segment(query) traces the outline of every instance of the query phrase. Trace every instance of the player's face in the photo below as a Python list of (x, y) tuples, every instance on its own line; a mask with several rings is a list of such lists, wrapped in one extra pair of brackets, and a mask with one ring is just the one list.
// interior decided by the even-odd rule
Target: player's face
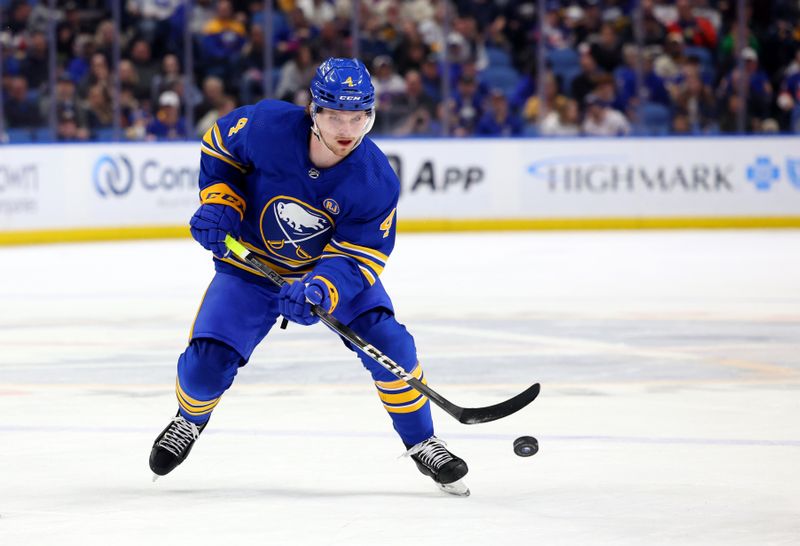
[(345, 111), (324, 109), (316, 114), (317, 127), (320, 133), (320, 137), (326, 145), (335, 155), (343, 157), (351, 152), (362, 135), (369, 122), (370, 115), (369, 111)]

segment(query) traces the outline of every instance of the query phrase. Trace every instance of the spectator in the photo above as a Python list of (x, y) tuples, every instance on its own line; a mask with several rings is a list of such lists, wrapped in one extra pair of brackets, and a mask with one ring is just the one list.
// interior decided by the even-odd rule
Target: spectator
[(146, 130), (147, 136), (147, 140), (182, 140), (188, 137), (184, 118), (180, 114), (180, 100), (178, 94), (173, 91), (165, 91), (159, 98), (159, 108), (154, 119), (148, 124)]
[(482, 106), (478, 91), (478, 84), (477, 79), (465, 76), (459, 80), (454, 94), (455, 112), (458, 120), (458, 124), (461, 129), (458, 133), (471, 134), (475, 126), (482, 116)]
[[(753, 48), (743, 48), (742, 55), (745, 67), (744, 76), (747, 82), (747, 92), (745, 105), (748, 112), (750, 131), (754, 128), (754, 123), (759, 124), (759, 120), (768, 117), (773, 93), (772, 87), (767, 76), (758, 66), (758, 56)], [(740, 70), (736, 67), (721, 82), (717, 93), (723, 99), (739, 92)]]
[(110, 97), (108, 89), (105, 85), (99, 83), (89, 86), (86, 102), (88, 128), (93, 131), (112, 127), (113, 123), (113, 111)]
[(129, 57), (133, 64), (139, 77), (142, 82), (152, 82), (160, 70), (159, 63), (152, 56), (150, 45), (145, 40), (137, 39), (132, 44)]
[(22, 76), (17, 75), (8, 78), (7, 92), (4, 98), (4, 110), (7, 126), (11, 128), (31, 128), (41, 126), (43, 122), (37, 102), (29, 96), (29, 90), (27, 80)]
[(685, 112), (680, 112), (673, 117), (671, 127), (671, 133), (677, 135), (687, 135), (692, 133), (690, 120)]
[(420, 70), (422, 65), (430, 51), (418, 31), (416, 26), (410, 21), (406, 21), (403, 27), (403, 31), (399, 43), (394, 51), (393, 56), (395, 62), (399, 73), (405, 74), (410, 70)]
[(86, 110), (79, 100), (75, 83), (65, 74), (59, 77), (56, 82), (55, 93), (44, 97), (41, 102), (41, 115), (42, 119), (47, 119), (50, 111), (51, 101), (55, 99), (55, 106), (58, 119), (64, 113), (69, 111), (72, 115), (72, 119), (78, 128), (86, 128), (88, 123)]
[(248, 36), (248, 40), (242, 49), (238, 71), (241, 75), (239, 90), (242, 104), (250, 104), (256, 102), (264, 93), (264, 29), (258, 25), (252, 25)]
[[(276, 65), (280, 66), (289, 60), (301, 43), (313, 43), (318, 33), (317, 29), (310, 24), (302, 9), (295, 8), (288, 11), (288, 24), (278, 29), (275, 33), (274, 39), (275, 45), (275, 59)], [(365, 47), (362, 54), (367, 55), (367, 50)]]
[(420, 72), (422, 83), (425, 93), (438, 103), (441, 99), (441, 74), (439, 64), (436, 55), (431, 52), (426, 58), (422, 65)]
[(275, 91), (275, 97), (282, 100), (290, 100), (297, 89), (308, 87), (319, 63), (314, 57), (311, 47), (306, 44), (301, 44), (296, 50), (292, 59), (283, 65), (280, 71), (280, 76), (277, 87)]
[(546, 5), (545, 19), (543, 33), (543, 42), (548, 50), (553, 49), (571, 48), (572, 31), (564, 22), (562, 18), (560, 2), (549, 0)]
[(625, 116), (605, 103), (597, 96), (593, 94), (588, 94), (585, 99), (585, 109), (586, 113), (582, 129), (584, 135), (591, 136), (623, 136), (630, 133), (630, 125)]
[(219, 118), (229, 113), (236, 108), (236, 101), (230, 95), (224, 95), (219, 102), (218, 100), (217, 106), (207, 111), (205, 115), (201, 117), (195, 126), (195, 135), (201, 137), (210, 129), (211, 129)]
[(203, 81), (202, 88), (202, 93), (203, 97), (201, 103), (194, 108), (194, 118), (198, 120), (202, 118), (210, 111), (219, 109), (226, 98), (224, 83), (221, 79), (214, 76), (209, 76)]
[(109, 62), (113, 56), (113, 52), (114, 44), (117, 39), (116, 33), (113, 21), (109, 20), (103, 20), (97, 27), (95, 31), (94, 38), (96, 49), (97, 52), (103, 54)]
[(415, 70), (409, 70), (405, 77), (405, 84), (406, 92), (395, 97), (391, 103), (390, 116), (391, 120), (398, 120), (399, 124), (391, 131), (398, 136), (405, 136), (411, 134), (418, 134), (417, 131), (429, 121), (434, 114), (436, 106), (435, 102), (424, 90), (420, 73)]
[(118, 77), (121, 86), (129, 90), (137, 101), (148, 100), (150, 93), (149, 85), (140, 78), (137, 70), (133, 63), (127, 59), (122, 59), (119, 63)]
[(584, 102), (584, 97), (594, 90), (596, 78), (603, 72), (599, 68), (594, 58), (591, 53), (591, 48), (589, 44), (583, 43), (578, 47), (580, 67), (581, 71), (573, 80), (571, 86), (571, 97), (580, 103)]
[(244, 25), (235, 18), (233, 3), (229, 0), (218, 0), (215, 16), (204, 28), (201, 48), (205, 74), (219, 77), (225, 80), (230, 80), (232, 76), (232, 68), (238, 61), (246, 40), (246, 31)]
[(170, 31), (169, 24), (169, 19), (185, 0), (127, 0), (125, 8), (128, 15), (135, 23), (135, 34), (149, 43), (156, 52), (156, 57), (163, 56)]
[(800, 119), (800, 49), (799, 49), (793, 62), (786, 70), (785, 75), (780, 85), (779, 95), (777, 99), (777, 105), (780, 118), (781, 126), (786, 129), (794, 132), (792, 120), (796, 119)]
[(91, 58), (90, 70), (84, 77), (79, 86), (82, 95), (86, 96), (91, 88), (98, 85), (109, 89), (111, 85), (111, 74), (106, 57), (100, 53), (94, 53)]
[(88, 130), (78, 124), (74, 111), (66, 110), (59, 115), (57, 119), (56, 140), (60, 142), (76, 142), (88, 140), (89, 136)]
[(343, 30), (338, 26), (336, 20), (324, 23), (321, 27), (312, 42), (317, 53), (317, 58), (346, 57), (350, 54), (349, 40), (342, 39)]
[(623, 111), (627, 109), (631, 100), (636, 98), (637, 94), (637, 72), (639, 59), (641, 54), (638, 47), (634, 44), (625, 44), (622, 50), (624, 62), (614, 70), (613, 74), (620, 103), (623, 105)]
[(591, 37), (599, 34), (602, 23), (602, 13), (600, 4), (600, 0), (581, 0), (583, 11), (582, 16), (575, 27), (575, 37), (576, 43), (591, 42)]
[(120, 126), (123, 131), (126, 138), (134, 140), (141, 140), (144, 136), (145, 121), (148, 116), (148, 114), (134, 95), (133, 90), (127, 87), (122, 87), (120, 94)]
[(574, 99), (568, 99), (557, 105), (555, 109), (549, 112), (542, 121), (539, 131), (542, 136), (576, 136), (580, 135), (580, 116), (578, 104)]
[(680, 66), (684, 60), (684, 39), (682, 35), (678, 33), (672, 32), (667, 36), (664, 48), (664, 53), (655, 58), (654, 67), (655, 72), (664, 80), (667, 87), (675, 83), (680, 73)]
[(665, 26), (654, 13), (653, 4), (652, 0), (642, 0), (643, 18), (643, 42), (645, 46), (654, 46), (663, 44), (668, 31)]
[[(717, 69), (718, 73), (726, 73), (732, 70), (737, 64), (737, 53), (739, 49), (739, 36), (736, 28), (732, 28), (730, 32), (724, 37), (719, 47), (718, 56)], [(758, 53), (761, 49), (760, 42), (749, 27), (745, 27), (745, 47), (749, 47)]]
[(617, 33), (614, 27), (609, 21), (602, 24), (598, 39), (591, 45), (591, 52), (592, 56), (596, 61), (599, 68), (610, 73), (622, 63), (621, 45)]
[(336, 13), (332, 3), (327, 0), (298, 0), (297, 5), (303, 12), (307, 20), (314, 26), (318, 28), (322, 27), (326, 23), (331, 22), (335, 18)]
[(685, 43), (687, 43), (710, 50), (714, 50), (717, 45), (717, 34), (715, 29), (707, 19), (695, 16), (693, 10), (690, 0), (676, 0), (676, 6), (678, 15), (678, 19), (667, 27), (669, 32), (676, 32), (682, 35)]
[(203, 34), (204, 30), (210, 21), (214, 18), (215, 14), (213, 6), (213, 0), (193, 0), (191, 13), (189, 17), (189, 30), (193, 36), (199, 36)]
[[(739, 112), (742, 107), (742, 102), (739, 96), (735, 94), (733, 94), (717, 98), (723, 103), (719, 120), (719, 129), (721, 133), (728, 133), (730, 134), (738, 132), (738, 124)], [(752, 128), (752, 123), (748, 118), (746, 121), (745, 132)]]
[(160, 72), (154, 76), (151, 82), (151, 87), (148, 100), (154, 104), (157, 102), (157, 99), (162, 93), (170, 88), (174, 82), (182, 77), (180, 62), (177, 56), (173, 54), (168, 54), (162, 59)]
[(482, 76), (477, 60), (473, 59), (469, 59), (460, 65), (460, 78), (470, 78), (477, 81), (477, 92), (478, 100), (482, 102), (487, 97), (492, 89), (487, 81), (486, 76)]
[(69, 1), (64, 5), (63, 14), (63, 18), (56, 25), (56, 45), (60, 63), (64, 63), (67, 59), (65, 57), (74, 50), (74, 44), (77, 37), (81, 32), (81, 15), (75, 2)]
[(762, 123), (759, 131), (763, 134), (776, 134), (780, 132), (780, 128), (779, 124), (776, 119), (770, 118), (766, 118)]
[[(378, 57), (391, 55), (391, 50), (390, 45), (381, 40), (380, 31), (381, 33), (381, 23), (379, 18), (369, 15), (361, 21), (363, 21), (358, 37), (358, 46), (362, 56), (368, 59), (374, 59)], [(365, 8), (361, 11), (367, 11), (366, 3), (360, 3)]]
[(21, 73), (26, 78), (29, 88), (37, 93), (45, 91), (49, 80), (48, 47), (48, 42), (46, 36), (43, 32), (38, 31), (31, 34), (24, 57), (21, 64)]
[(396, 73), (392, 60), (389, 56), (380, 56), (375, 58), (373, 62), (372, 81), (375, 90), (376, 102), (376, 108), (380, 111), (389, 111), (394, 97), (406, 92), (406, 84), (402, 77)]
[(687, 126), (687, 131), (695, 134), (711, 132), (715, 128), (716, 104), (713, 92), (709, 86), (704, 83), (698, 74), (692, 73), (687, 76), (686, 80), (676, 95), (675, 102), (677, 110), (685, 119)]
[(548, 71), (545, 75), (544, 88), (544, 105), (540, 104), (539, 95), (532, 95), (526, 102), (523, 109), (523, 117), (527, 123), (536, 124), (541, 116), (542, 118), (558, 107), (566, 101), (566, 97), (559, 93), (556, 79), (553, 73)]
[(530, 62), (522, 74), (509, 98), (510, 107), (517, 112), (521, 111), (528, 99), (532, 96), (537, 93), (537, 66), (535, 62)]
[(793, 20), (788, 17), (785, 18), (779, 18), (771, 25), (764, 37), (763, 47), (760, 52), (761, 56), (762, 65), (766, 72), (771, 76), (778, 76), (782, 70), (796, 61), (792, 58), (800, 51), (798, 47), (798, 36), (794, 35)]
[(648, 101), (658, 103), (667, 106), (671, 106), (671, 97), (667, 89), (666, 83), (664, 79), (655, 69), (656, 49), (651, 49), (644, 52), (643, 61), (644, 59), (644, 94), (643, 98)]
[(4, 18), (3, 23), (6, 29), (15, 37), (21, 35), (27, 30), (32, 11), (32, 6), (25, 1), (9, 3), (3, 2), (4, 10), (8, 10), (8, 15)]
[(487, 111), (483, 115), (477, 125), (475, 133), (479, 136), (498, 137), (505, 137), (518, 136), (522, 134), (523, 124), (521, 119), (515, 114), (511, 112), (508, 101), (502, 90), (495, 89), (490, 92)]
[(618, 98), (614, 78), (608, 74), (603, 74), (597, 78), (596, 85), (593, 92), (601, 101), (610, 107), (622, 112), (625, 110), (625, 106), (622, 101)]
[(87, 34), (79, 34), (75, 40), (73, 50), (73, 56), (68, 62), (67, 67), (67, 71), (74, 82), (81, 82), (87, 75), (90, 69), (91, 59), (96, 50), (93, 38)]

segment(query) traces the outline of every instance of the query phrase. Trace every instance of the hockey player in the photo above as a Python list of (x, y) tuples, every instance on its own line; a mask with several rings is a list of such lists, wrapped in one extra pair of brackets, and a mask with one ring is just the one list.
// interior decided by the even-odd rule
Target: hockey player
[[(192, 236), (214, 255), (216, 273), (204, 297), (190, 335), (190, 344), (178, 360), (176, 391), (180, 410), (155, 441), (148, 461), (155, 475), (165, 475), (181, 464), (208, 423), (212, 410), (280, 315), (293, 322), (307, 326), (319, 320), (311, 311), (311, 302), (322, 306), (417, 378), (424, 380), (413, 338), (395, 318), (393, 307), (379, 277), (394, 246), (399, 183), (384, 154), (366, 136), (375, 121), (375, 95), (368, 71), (359, 60), (332, 58), (319, 65), (311, 84), (311, 105), (306, 109), (282, 102), (266, 100), (240, 108), (221, 118), (203, 137), (199, 183), (201, 205), (190, 221)], [(465, 461), (451, 453), (434, 434), (429, 399), (396, 378), (363, 353), (352, 348), (372, 375), (378, 394), (410, 456), (423, 474), (431, 477), (446, 493), (469, 495), (462, 479), (468, 471)], [(223, 239), (229, 232), (256, 256), (291, 282), (278, 290), (253, 269), (229, 255)]]

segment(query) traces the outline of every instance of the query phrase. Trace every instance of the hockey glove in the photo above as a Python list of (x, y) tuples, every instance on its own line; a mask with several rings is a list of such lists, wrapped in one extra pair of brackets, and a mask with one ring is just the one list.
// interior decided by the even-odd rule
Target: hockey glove
[(202, 204), (190, 220), (190, 230), (193, 238), (199, 242), (202, 246), (218, 257), (224, 257), (230, 252), (224, 242), (226, 234), (230, 233), (234, 238), (238, 238), (241, 225), (241, 217), (239, 211), (231, 206), (213, 203)]
[(328, 281), (319, 276), (313, 276), (306, 286), (304, 293), (308, 301), (321, 307), (329, 313), (333, 312), (338, 303), (338, 292), (334, 286)]
[(278, 296), (278, 309), (280, 314), (290, 321), (303, 325), (309, 325), (314, 324), (319, 321), (319, 318), (311, 312), (311, 303), (307, 301), (305, 291), (308, 289), (302, 281), (297, 281), (281, 286)]

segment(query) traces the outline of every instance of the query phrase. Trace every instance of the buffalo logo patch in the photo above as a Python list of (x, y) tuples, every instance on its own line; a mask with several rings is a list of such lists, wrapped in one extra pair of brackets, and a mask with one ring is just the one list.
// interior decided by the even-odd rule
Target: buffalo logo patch
[(306, 262), (318, 257), (332, 236), (333, 220), (326, 212), (315, 208), (300, 200), (286, 196), (279, 196), (270, 200), (264, 208), (261, 217), (261, 227), (262, 237), (269, 252), (275, 256), (293, 262)]

